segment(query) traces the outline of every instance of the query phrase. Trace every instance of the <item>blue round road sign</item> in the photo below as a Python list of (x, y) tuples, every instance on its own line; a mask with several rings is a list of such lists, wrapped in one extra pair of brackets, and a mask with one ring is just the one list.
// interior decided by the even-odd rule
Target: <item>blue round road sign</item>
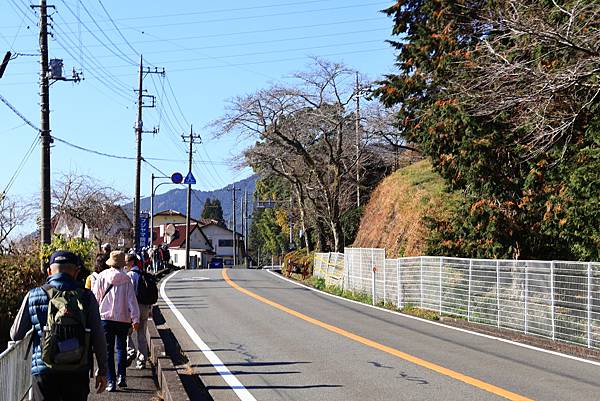
[(172, 182), (176, 184), (180, 184), (183, 180), (183, 176), (181, 173), (177, 172), (176, 172), (172, 174), (171, 178)]

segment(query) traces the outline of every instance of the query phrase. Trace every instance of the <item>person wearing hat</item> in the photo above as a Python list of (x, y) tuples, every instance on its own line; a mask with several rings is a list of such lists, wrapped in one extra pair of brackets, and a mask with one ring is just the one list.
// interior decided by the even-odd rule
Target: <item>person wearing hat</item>
[[(106, 263), (110, 268), (101, 272), (97, 277), (92, 286), (92, 290), (98, 301), (102, 323), (105, 332), (108, 348), (107, 352), (108, 362), (108, 383), (107, 388), (108, 392), (116, 391), (116, 387), (127, 387), (126, 376), (126, 366), (127, 362), (126, 345), (127, 338), (130, 328), (137, 330), (139, 325), (140, 313), (133, 284), (128, 276), (122, 269), (126, 264), (124, 251), (112, 251)], [(117, 369), (115, 373), (114, 355), (115, 345), (116, 343)]]
[(91, 358), (81, 358), (83, 362), (68, 371), (60, 370), (54, 365), (49, 365), (43, 360), (44, 354), (41, 345), (41, 340), (44, 336), (43, 329), (51, 325), (48, 321), (48, 313), (50, 298), (48, 294), (52, 293), (54, 297), (66, 293), (76, 294), (80, 297), (86, 329), (89, 333), (91, 350), (96, 358), (98, 368), (95, 383), (97, 393), (103, 392), (107, 384), (107, 353), (105, 337), (100, 318), (97, 301), (91, 291), (84, 289), (76, 279), (80, 268), (80, 259), (76, 254), (65, 251), (57, 251), (51, 255), (47, 272), (48, 276), (46, 285), (30, 290), (25, 297), (10, 331), (11, 338), (15, 341), (23, 339), (28, 331), (33, 327), (33, 332), (31, 340), (32, 347), (32, 392), (34, 401), (53, 400), (87, 400), (89, 392), (89, 372), (91, 368)]

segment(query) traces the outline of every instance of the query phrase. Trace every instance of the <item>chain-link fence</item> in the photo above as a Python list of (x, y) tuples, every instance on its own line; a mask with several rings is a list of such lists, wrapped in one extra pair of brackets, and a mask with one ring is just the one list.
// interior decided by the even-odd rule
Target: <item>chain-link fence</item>
[(336, 285), (345, 289), (370, 295), (374, 304), (383, 303), (401, 307), (412, 305), (475, 322), (600, 349), (600, 262), (536, 261), (470, 259), (428, 256), (393, 259), (386, 259), (384, 249), (362, 248), (346, 248), (344, 254), (334, 253), (319, 253), (315, 255), (314, 275), (324, 278), (327, 285)]

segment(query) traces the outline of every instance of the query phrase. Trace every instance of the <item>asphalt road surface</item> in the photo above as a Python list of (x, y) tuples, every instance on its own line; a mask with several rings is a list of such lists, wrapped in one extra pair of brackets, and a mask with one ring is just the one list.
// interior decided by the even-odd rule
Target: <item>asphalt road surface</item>
[(190, 360), (190, 365), (200, 376), (214, 400), (310, 400), (339, 401), (358, 400), (528, 400), (600, 400), (600, 365), (523, 347), (360, 305), (303, 288), (266, 271), (238, 270), (196, 270), (177, 272), (162, 282), (162, 310), (167, 321)]

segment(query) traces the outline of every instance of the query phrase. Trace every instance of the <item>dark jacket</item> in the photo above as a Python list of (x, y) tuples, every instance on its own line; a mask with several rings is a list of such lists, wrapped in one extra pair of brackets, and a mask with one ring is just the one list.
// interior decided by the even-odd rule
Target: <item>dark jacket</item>
[[(11, 337), (14, 341), (23, 339), (28, 331), (33, 327), (32, 370), (32, 375), (39, 375), (50, 371), (41, 358), (40, 340), (42, 336), (42, 331), (47, 322), (48, 305), (49, 301), (48, 295), (40, 286), (29, 291), (24, 300), (10, 332)], [(84, 290), (84, 308), (88, 327), (91, 331), (91, 344), (98, 363), (99, 375), (106, 375), (107, 367), (107, 352), (105, 336), (101, 324), (97, 302), (90, 290)], [(63, 291), (81, 288), (81, 283), (75, 280), (65, 273), (58, 273), (48, 277), (47, 284)]]

